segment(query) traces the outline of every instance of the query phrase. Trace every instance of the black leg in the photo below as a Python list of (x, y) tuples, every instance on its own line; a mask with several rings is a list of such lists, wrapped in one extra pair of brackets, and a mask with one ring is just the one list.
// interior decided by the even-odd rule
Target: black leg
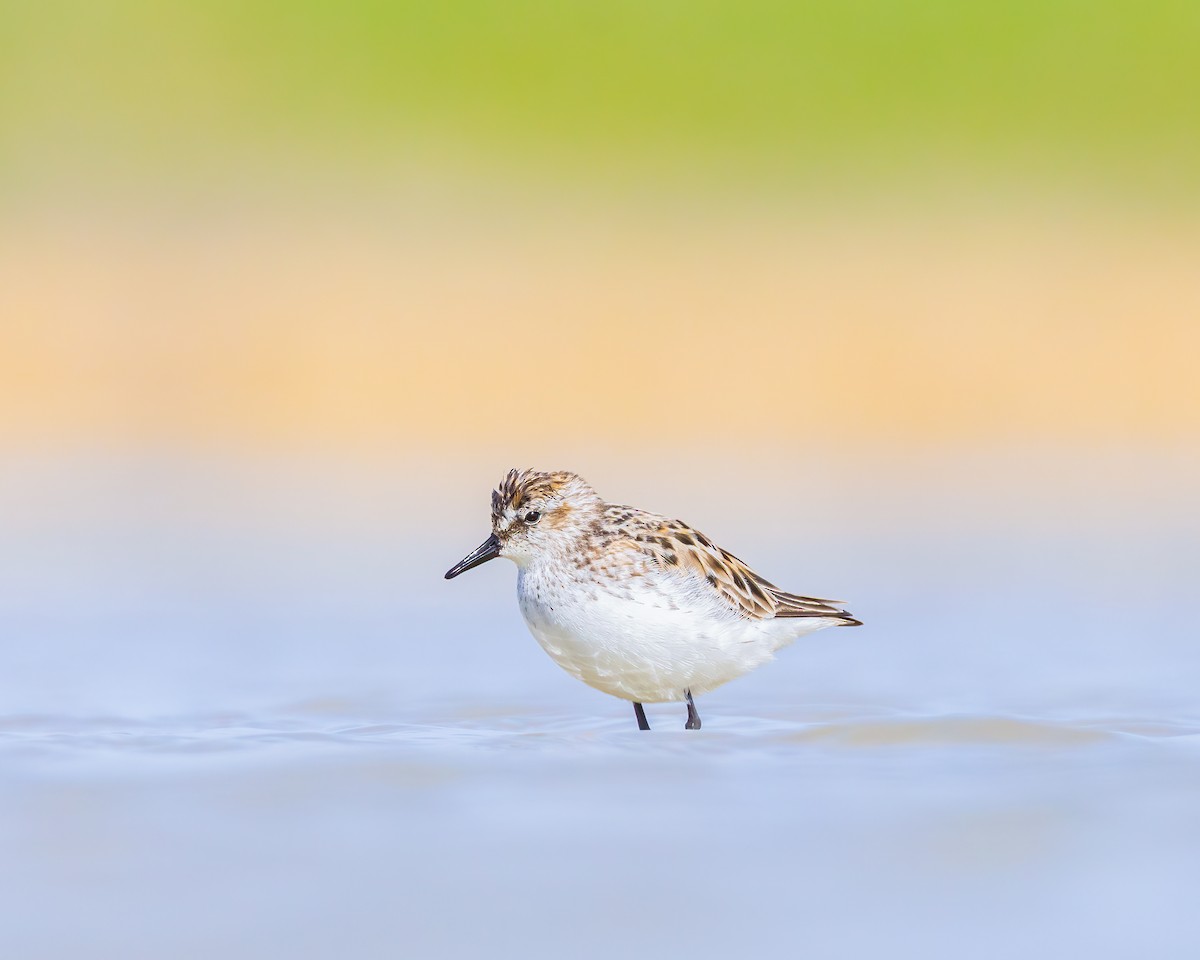
[(695, 706), (691, 692), (685, 690), (688, 713), (687, 721), (685, 725), (685, 729), (692, 730), (697, 730), (701, 728), (701, 720)]
[(651, 729), (645, 715), (643, 705), (638, 702), (633, 702), (634, 710), (638, 725), (639, 730), (647, 731)]

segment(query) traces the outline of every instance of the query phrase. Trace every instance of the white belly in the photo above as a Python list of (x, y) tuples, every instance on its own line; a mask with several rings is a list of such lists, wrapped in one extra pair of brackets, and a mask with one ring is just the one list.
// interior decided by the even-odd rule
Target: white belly
[(517, 585), (521, 611), (534, 638), (561, 668), (592, 687), (621, 698), (646, 703), (684, 700), (688, 690), (695, 696), (736, 678), (772, 658), (775, 651), (798, 637), (834, 623), (830, 620), (814, 619), (747, 620), (715, 604), (696, 604), (694, 597), (670, 595), (626, 581), (617, 591), (590, 581), (555, 584), (522, 569)]

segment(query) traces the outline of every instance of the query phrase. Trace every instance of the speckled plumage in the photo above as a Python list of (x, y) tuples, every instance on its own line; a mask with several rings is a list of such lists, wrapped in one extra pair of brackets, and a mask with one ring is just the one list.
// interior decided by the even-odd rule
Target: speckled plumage
[(746, 564), (685, 523), (635, 508), (607, 503), (577, 474), (513, 469), (492, 494), (492, 537), (447, 574), (448, 579), (494, 556), (507, 556), (518, 565), (518, 598), (525, 621), (542, 648), (567, 672), (601, 691), (639, 703), (689, 700), (689, 719), (695, 714), (689, 696), (706, 692), (758, 666), (800, 636), (828, 626), (860, 623), (833, 601), (787, 593), (754, 572)]

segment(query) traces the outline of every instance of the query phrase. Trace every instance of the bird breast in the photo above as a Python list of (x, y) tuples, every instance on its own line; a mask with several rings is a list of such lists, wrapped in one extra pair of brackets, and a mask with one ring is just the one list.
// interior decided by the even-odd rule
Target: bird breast
[(770, 658), (777, 644), (770, 642), (765, 624), (740, 618), (733, 612), (689, 595), (668, 581), (634, 577), (598, 582), (584, 578), (554, 576), (533, 566), (521, 570), (517, 587), (521, 611), (534, 638), (559, 666), (583, 682), (613, 695), (641, 702), (681, 701), (688, 689), (697, 694), (728, 681)]

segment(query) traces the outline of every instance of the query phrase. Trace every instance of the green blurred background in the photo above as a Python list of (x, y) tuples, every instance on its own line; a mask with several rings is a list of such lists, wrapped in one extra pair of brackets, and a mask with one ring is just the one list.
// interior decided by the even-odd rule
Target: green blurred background
[[(1200, 10), (1195, 3), (1074, 2), (624, 3), (6, 2), (0, 5), (0, 222), (2, 435), (24, 446), (364, 446), (391, 452), (455, 440), (510, 450), (514, 410), (538, 410), (521, 433), (533, 458), (555, 453), (563, 432), (619, 450), (638, 442), (700, 447), (718, 437), (775, 448), (781, 427), (793, 442), (1061, 440), (1170, 442), (1194, 436), (1200, 399), (1188, 359), (1199, 348), (1195, 193), (1200, 127)], [(719, 402), (689, 403), (694, 383), (720, 384)]]
[(44, 167), (92, 171), (96, 165), (162, 171), (235, 165), (265, 152), (278, 162), (381, 165), (433, 156), (477, 171), (503, 159), (513, 165), (644, 173), (717, 172), (733, 177), (762, 174), (793, 184), (842, 165), (882, 178), (917, 165), (1036, 169), (1193, 179), (1196, 168), (1200, 11), (1186, 0), (1163, 2), (864, 0), (841, 4), (770, 2), (529, 2), (387, 3), (251, 2), (155, 3), (126, 0), (40, 3), (6, 1), (0, 9), (7, 167), (29, 176)]

